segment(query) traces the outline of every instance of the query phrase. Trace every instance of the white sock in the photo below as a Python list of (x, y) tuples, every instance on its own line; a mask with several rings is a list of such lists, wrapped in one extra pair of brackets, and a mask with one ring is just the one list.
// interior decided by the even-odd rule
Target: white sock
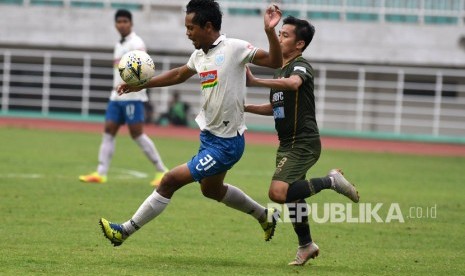
[(166, 207), (170, 201), (170, 199), (164, 197), (159, 194), (155, 191), (149, 196), (147, 198), (140, 206), (131, 219), (122, 224), (125, 231), (128, 236), (132, 234), (144, 225), (159, 215)]
[(102, 139), (102, 140), (99, 151), (99, 163), (97, 169), (98, 174), (101, 175), (107, 175), (107, 174), (110, 164), (115, 148), (115, 141), (114, 136), (110, 135), (111, 134), (104, 133)]
[(134, 139), (139, 146), (151, 162), (155, 165), (157, 170), (161, 172), (166, 171), (167, 169), (164, 164), (152, 140), (144, 133), (138, 137)]
[(243, 212), (251, 215), (258, 220), (262, 218), (265, 213), (265, 208), (259, 204), (243, 192), (243, 191), (236, 187), (225, 183), (228, 188), (226, 193), (224, 197), (221, 202), (230, 207)]

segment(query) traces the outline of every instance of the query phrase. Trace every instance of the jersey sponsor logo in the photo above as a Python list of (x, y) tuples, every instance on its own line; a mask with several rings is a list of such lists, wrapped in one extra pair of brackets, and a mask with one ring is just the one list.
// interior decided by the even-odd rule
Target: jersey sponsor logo
[(199, 73), (202, 89), (210, 88), (216, 86), (218, 83), (218, 75), (217, 70), (210, 70), (212, 71), (208, 71)]
[(305, 67), (299, 66), (295, 66), (293, 71), (303, 71), (301, 72), (306, 73), (307, 72)]
[(225, 57), (223, 53), (219, 54), (218, 53), (215, 57), (215, 63), (217, 66), (221, 66), (224, 62), (225, 61)]
[(281, 91), (273, 93), (272, 97), (273, 111), (273, 115), (274, 119), (283, 119), (285, 118), (284, 103), (284, 92)]
[(211, 155), (207, 154), (206, 156), (200, 159), (199, 160), (199, 164), (196, 165), (196, 170), (201, 171), (206, 171), (216, 164), (216, 162)]
[(272, 101), (273, 103), (280, 102), (284, 101), (284, 93), (282, 92), (275, 92), (272, 97)]
[(284, 107), (282, 106), (277, 106), (279, 107), (274, 107), (273, 109), (273, 113), (274, 119), (283, 119), (285, 118)]

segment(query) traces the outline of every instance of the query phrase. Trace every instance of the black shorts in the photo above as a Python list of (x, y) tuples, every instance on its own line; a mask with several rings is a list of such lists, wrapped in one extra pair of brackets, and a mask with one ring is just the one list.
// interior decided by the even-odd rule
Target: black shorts
[(302, 143), (302, 142), (294, 144), (293, 148), (287, 148), (279, 147), (276, 156), (276, 168), (272, 180), (282, 181), (291, 184), (298, 180), (305, 179), (307, 171), (318, 161), (321, 151), (321, 143), (319, 137), (317, 137), (308, 142)]

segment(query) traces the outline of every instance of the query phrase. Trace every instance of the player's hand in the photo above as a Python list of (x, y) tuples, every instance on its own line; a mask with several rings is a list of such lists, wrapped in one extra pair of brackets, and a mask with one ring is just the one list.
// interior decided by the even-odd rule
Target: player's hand
[(246, 66), (246, 86), (251, 87), (249, 86), (254, 86), (255, 82), (256, 82), (256, 78), (255, 77), (252, 73), (249, 67), (250, 66)]
[(118, 85), (116, 90), (118, 94), (118, 95), (122, 96), (121, 95), (133, 92), (141, 91), (140, 90), (144, 87), (140, 86), (137, 87), (133, 86), (129, 86), (129, 85), (125, 83), (121, 83), (123, 84)]
[(278, 6), (276, 4), (272, 4), (265, 10), (264, 21), (265, 29), (271, 29), (275, 27), (280, 21), (282, 17), (282, 13)]

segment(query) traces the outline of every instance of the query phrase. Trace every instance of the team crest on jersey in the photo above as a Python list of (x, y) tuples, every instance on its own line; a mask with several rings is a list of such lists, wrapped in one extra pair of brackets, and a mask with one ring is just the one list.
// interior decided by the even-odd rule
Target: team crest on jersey
[(224, 63), (225, 57), (223, 53), (219, 54), (218, 53), (215, 57), (215, 64), (218, 66), (220, 66)]
[(218, 83), (218, 75), (217, 70), (213, 70), (209, 71), (199, 73), (202, 89), (209, 88), (216, 86)]

